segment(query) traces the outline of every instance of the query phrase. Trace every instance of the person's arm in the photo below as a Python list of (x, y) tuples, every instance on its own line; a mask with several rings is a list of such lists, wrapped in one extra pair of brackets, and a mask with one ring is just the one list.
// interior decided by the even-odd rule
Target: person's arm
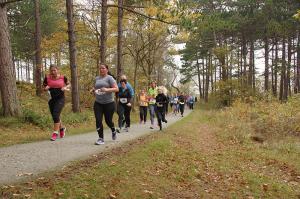
[(119, 92), (119, 89), (116, 83), (115, 83), (111, 85), (111, 88), (101, 88), (100, 90), (103, 92)]
[(133, 89), (130, 83), (128, 82), (127, 81), (126, 85), (130, 93), (132, 99), (134, 97), (134, 93), (135, 94)]
[(43, 90), (45, 91), (47, 91), (51, 88), (48, 86), (47, 77), (47, 76), (45, 76), (43, 83)]
[(67, 78), (64, 76), (64, 80), (65, 86), (61, 88), (63, 89), (60, 89), (64, 91), (67, 90), (67, 91), (70, 90), (71, 85), (70, 84)]

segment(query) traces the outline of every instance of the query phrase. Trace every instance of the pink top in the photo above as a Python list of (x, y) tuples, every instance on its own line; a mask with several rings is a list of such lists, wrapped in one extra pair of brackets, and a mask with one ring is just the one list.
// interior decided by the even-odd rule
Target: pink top
[(47, 85), (51, 88), (60, 88), (64, 87), (66, 83), (65, 84), (65, 79), (63, 75), (59, 75), (61, 76), (57, 79), (52, 79), (50, 75), (47, 75)]

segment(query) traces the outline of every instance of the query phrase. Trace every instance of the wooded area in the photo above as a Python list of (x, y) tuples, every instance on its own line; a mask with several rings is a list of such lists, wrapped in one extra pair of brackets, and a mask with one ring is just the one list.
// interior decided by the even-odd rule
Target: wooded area
[[(213, 1), (209, 0), (175, 1), (126, 1), (88, 0), (84, 1), (60, 0), (13, 0), (0, 2), (0, 83), (3, 114), (7, 116), (16, 116), (22, 113), (18, 102), (16, 82), (27, 82), (35, 84), (37, 97), (41, 95), (41, 82), (49, 67), (53, 63), (61, 67), (64, 74), (71, 78), (72, 90), (72, 106), (73, 112), (79, 112), (81, 105), (87, 103), (85, 92), (90, 88), (100, 63), (107, 63), (110, 67), (111, 72), (118, 78), (125, 73), (136, 91), (147, 86), (151, 80), (156, 80), (159, 85), (165, 85), (170, 92), (178, 92), (193, 93), (194, 84), (198, 88), (199, 96), (207, 102), (211, 99), (216, 99), (223, 105), (230, 105), (235, 98), (247, 98), (251, 96), (259, 96), (269, 93), (284, 102), (292, 95), (300, 92), (300, 31), (299, 12), (300, 4), (298, 0), (283, 1), (279, 0), (259, 1), (239, 0)], [(183, 65), (180, 67), (175, 63), (173, 55), (182, 55)], [(185, 44), (184, 49), (176, 50), (176, 44)], [(256, 62), (260, 59), (264, 59), (264, 64)], [(180, 83), (175, 83), (180, 79)]]

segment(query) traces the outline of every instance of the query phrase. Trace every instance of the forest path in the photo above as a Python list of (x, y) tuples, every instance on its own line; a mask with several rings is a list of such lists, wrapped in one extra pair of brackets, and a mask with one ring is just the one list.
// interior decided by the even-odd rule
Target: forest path
[[(159, 133), (164, 131), (159, 131), (158, 126), (154, 130), (149, 129), (150, 125), (150, 120), (145, 124), (132, 124), (130, 128), (130, 132), (124, 132), (117, 134), (117, 140), (113, 141), (111, 137), (111, 133), (110, 129), (104, 130), (105, 145), (94, 145), (94, 144), (98, 137), (96, 131), (80, 135), (68, 136), (62, 139), (58, 139), (54, 142), (49, 140), (25, 144), (16, 145), (0, 148), (0, 184), (5, 184), (17, 182), (33, 176), (36, 177), (37, 175), (47, 171), (51, 171), (60, 168), (73, 161), (82, 160), (101, 152), (115, 148), (126, 142), (151, 133)], [(182, 118), (179, 114), (176, 116), (172, 114), (167, 115), (168, 124), (163, 123), (163, 128), (168, 127)], [(191, 111), (186, 108), (184, 116), (188, 115)]]

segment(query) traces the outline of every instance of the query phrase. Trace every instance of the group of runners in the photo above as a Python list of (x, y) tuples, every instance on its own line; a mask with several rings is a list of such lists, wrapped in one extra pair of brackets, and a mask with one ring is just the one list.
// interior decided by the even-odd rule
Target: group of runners
[[(131, 85), (127, 80), (125, 75), (121, 75), (119, 82), (116, 82), (115, 78), (110, 74), (108, 65), (104, 64), (100, 64), (99, 69), (99, 74), (95, 79), (94, 86), (89, 92), (95, 96), (94, 108), (94, 112), (96, 124), (96, 129), (98, 134), (98, 138), (95, 144), (98, 145), (104, 144), (103, 123), (103, 115), (106, 124), (111, 129), (112, 135), (112, 140), (116, 140), (117, 134), (123, 131), (128, 132), (130, 128), (131, 122), (130, 115), (135, 94)], [(174, 115), (180, 112), (183, 117), (185, 104), (192, 109), (195, 99), (193, 96), (185, 96), (181, 93), (174, 95), (167, 95), (167, 91), (165, 87), (161, 86), (157, 87), (156, 81), (152, 81), (148, 90), (143, 89), (138, 93), (138, 98), (140, 117), (140, 124), (146, 124), (148, 109), (149, 111), (151, 124), (149, 129), (155, 129), (155, 116), (156, 116), (159, 129), (162, 130), (162, 123), (167, 123), (166, 116), (168, 112), (168, 106), (170, 106)], [(46, 76), (43, 83), (44, 90), (49, 92), (50, 98), (48, 103), (53, 122), (53, 132), (51, 136), (51, 140), (54, 141), (58, 138), (62, 138), (65, 136), (66, 130), (61, 121), (60, 114), (64, 106), (65, 100), (65, 96), (64, 92), (71, 87), (67, 78), (59, 73), (59, 68), (55, 65), (50, 65), (50, 74)], [(118, 120), (118, 124), (116, 127), (113, 121), (113, 116), (117, 106)], [(114, 95), (116, 97), (117, 105), (116, 107)]]

